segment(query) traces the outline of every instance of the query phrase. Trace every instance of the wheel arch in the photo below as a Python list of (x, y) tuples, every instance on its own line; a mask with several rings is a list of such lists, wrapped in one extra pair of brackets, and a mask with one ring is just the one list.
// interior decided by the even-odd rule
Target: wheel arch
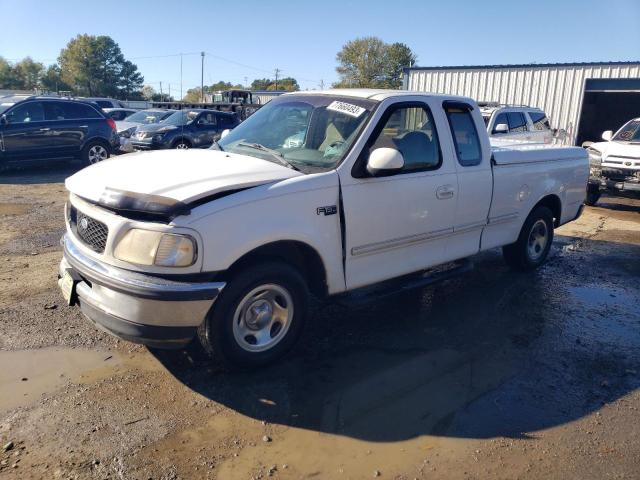
[(321, 256), (315, 248), (304, 242), (297, 240), (279, 240), (261, 246), (249, 251), (236, 260), (227, 270), (231, 276), (249, 265), (264, 261), (280, 261), (290, 265), (298, 270), (306, 280), (308, 287), (313, 294), (320, 297), (328, 296), (327, 271)]
[(190, 147), (193, 147), (193, 141), (188, 137), (184, 135), (181, 135), (172, 140), (171, 144), (171, 148), (175, 148), (175, 147), (178, 143), (182, 141), (189, 144)]
[(549, 208), (553, 214), (554, 220), (554, 226), (555, 228), (559, 227), (561, 223), (562, 205), (561, 199), (555, 194), (548, 194), (539, 200), (533, 207), (531, 211), (535, 210), (537, 207), (542, 206)]

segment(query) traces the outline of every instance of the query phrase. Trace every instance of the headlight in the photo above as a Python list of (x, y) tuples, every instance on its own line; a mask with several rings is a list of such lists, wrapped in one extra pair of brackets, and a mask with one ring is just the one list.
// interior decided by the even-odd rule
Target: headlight
[(590, 174), (593, 175), (599, 175), (601, 171), (602, 156), (601, 152), (593, 148), (589, 147), (587, 150), (589, 158)]
[(132, 127), (128, 129), (120, 132), (119, 131), (119, 135), (124, 138), (130, 138), (135, 133), (136, 129), (136, 127)]
[(120, 260), (139, 265), (153, 265), (171, 267), (184, 267), (192, 265), (196, 259), (196, 244), (192, 237), (185, 235), (164, 233), (138, 229), (131, 229), (122, 238), (115, 247), (114, 256)]

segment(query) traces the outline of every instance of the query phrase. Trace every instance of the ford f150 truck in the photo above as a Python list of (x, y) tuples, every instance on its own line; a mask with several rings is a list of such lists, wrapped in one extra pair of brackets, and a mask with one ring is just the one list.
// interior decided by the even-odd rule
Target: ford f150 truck
[(122, 338), (158, 347), (181, 347), (197, 336), (206, 350), (229, 364), (252, 367), (270, 362), (288, 350), (298, 338), (307, 315), (309, 296), (360, 295), (364, 290), (380, 291), (399, 281), (426, 282), (434, 267), (501, 246), (507, 262), (516, 269), (530, 270), (545, 262), (556, 227), (573, 220), (581, 213), (589, 171), (585, 149), (524, 145), (492, 149), (476, 102), (468, 98), (400, 91), (351, 89), (286, 94), (271, 101), (208, 150), (164, 151), (136, 154), (95, 164), (66, 179), (69, 197), (59, 283), (67, 302), (79, 305), (85, 315), (99, 327)]
[(629, 121), (614, 134), (609, 130), (602, 133), (603, 142), (591, 143), (587, 148), (590, 161), (590, 175), (586, 204), (595, 205), (600, 197), (602, 191), (617, 194), (623, 194), (640, 195), (640, 117)]

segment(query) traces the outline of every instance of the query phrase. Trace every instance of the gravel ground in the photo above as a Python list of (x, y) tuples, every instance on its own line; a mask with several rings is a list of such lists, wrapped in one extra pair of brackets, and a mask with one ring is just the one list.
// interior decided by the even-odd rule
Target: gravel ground
[(537, 271), (523, 275), (507, 270), (498, 250), (481, 254), (472, 273), (411, 293), (392, 296), (358, 308), (329, 301), (315, 304), (311, 320), (298, 347), (278, 365), (252, 373), (227, 373), (208, 361), (196, 344), (182, 351), (153, 351), (115, 339), (95, 329), (76, 309), (64, 306), (55, 281), (60, 252), (58, 241), (63, 229), (64, 179), (72, 169), (15, 171), (0, 178), (0, 448), (0, 478), (156, 479), (199, 478), (374, 478), (550, 478), (565, 479), (640, 478), (640, 200), (605, 197), (578, 220), (559, 229), (548, 263)]

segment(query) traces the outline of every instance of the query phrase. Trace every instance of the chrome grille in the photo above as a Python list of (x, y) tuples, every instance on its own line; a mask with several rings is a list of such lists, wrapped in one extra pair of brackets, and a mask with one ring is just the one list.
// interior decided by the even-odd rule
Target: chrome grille
[(93, 250), (99, 253), (104, 252), (108, 235), (108, 227), (103, 223), (86, 215), (72, 207), (70, 214), (70, 222), (74, 231), (79, 239)]

